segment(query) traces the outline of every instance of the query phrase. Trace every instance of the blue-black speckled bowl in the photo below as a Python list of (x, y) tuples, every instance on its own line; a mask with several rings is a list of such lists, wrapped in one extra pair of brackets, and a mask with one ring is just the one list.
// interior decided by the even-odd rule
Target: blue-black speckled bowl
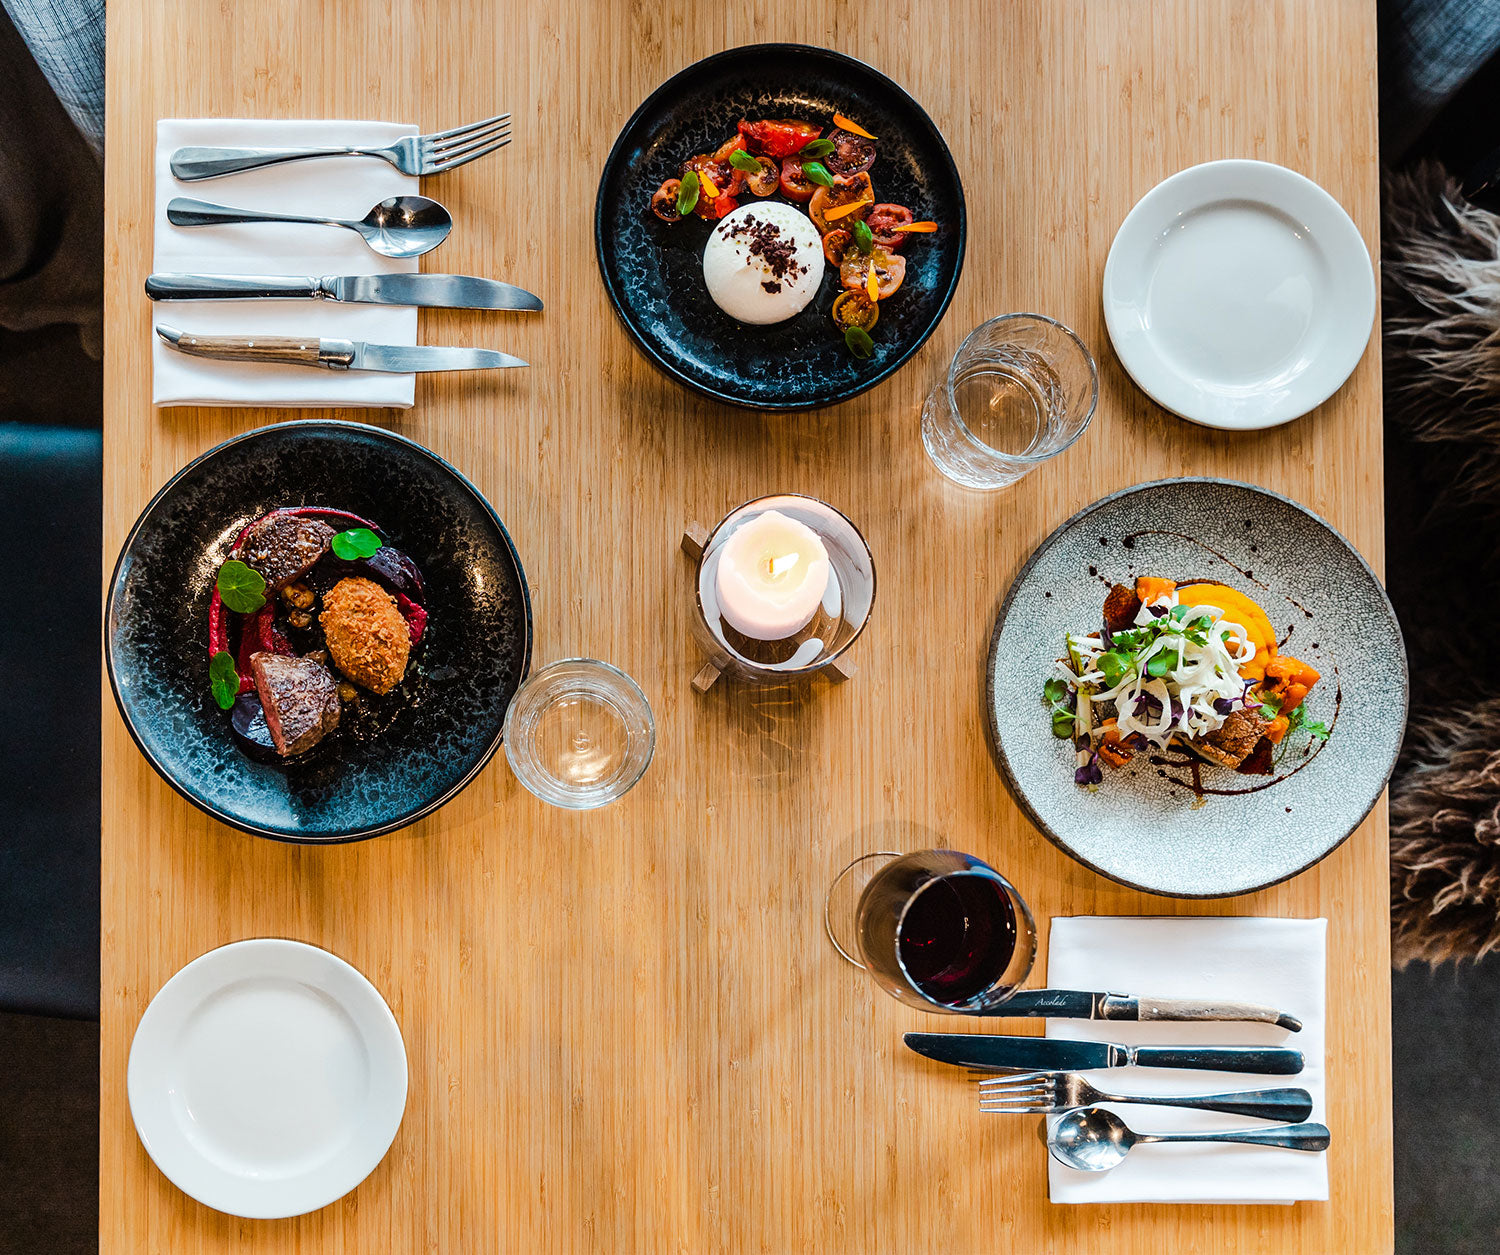
[[(634, 341), (663, 372), (715, 400), (766, 410), (806, 409), (846, 400), (885, 380), (913, 355), (937, 327), (956, 289), (965, 251), (966, 210), (959, 174), (944, 140), (924, 110), (899, 85), (859, 60), (830, 50), (797, 44), (762, 44), (732, 49), (703, 59), (665, 81), (628, 120), (605, 163), (596, 204), (596, 248), (607, 295)], [(904, 287), (881, 306), (873, 359), (860, 362), (850, 354), (828, 315), (839, 289), (836, 270), (828, 269), (821, 290), (799, 315), (781, 324), (750, 327), (727, 316), (712, 301), (702, 283), (702, 254), (712, 225), (695, 217), (673, 225), (662, 223), (649, 210), (651, 195), (688, 157), (720, 147), (742, 118), (800, 117), (829, 127), (836, 110), (878, 136), (878, 158), (870, 172), (877, 201), (905, 204), (919, 218), (937, 221), (939, 232), (909, 240), (903, 251), (908, 263)]]
[[(530, 666), (531, 624), (529, 593), (517, 553), (498, 515), (473, 485), (445, 462), (412, 441), (366, 425), (316, 420), (265, 427), (223, 443), (195, 460), (170, 480), (144, 510), (127, 538), (110, 583), (105, 620), (105, 654), (109, 676), (123, 720), (147, 759), (172, 787), (211, 816), (252, 834), (296, 842), (334, 842), (370, 837), (405, 826), (443, 805), (471, 781), (499, 747), (506, 708)], [(272, 507), (319, 503), (367, 516), (419, 564), (426, 581), (429, 630), (403, 688), (411, 693), (389, 725), (367, 741), (334, 743), (308, 763), (290, 766), (253, 762), (235, 746), (227, 719), (209, 694), (206, 620), (216, 572), (243, 526)]]

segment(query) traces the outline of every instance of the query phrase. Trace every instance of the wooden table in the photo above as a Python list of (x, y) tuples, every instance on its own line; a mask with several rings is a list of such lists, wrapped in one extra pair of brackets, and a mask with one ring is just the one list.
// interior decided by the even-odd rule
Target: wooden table
[[(148, 348), (153, 126), (158, 116), (345, 116), (408, 120), (432, 129), (511, 108), (515, 144), (440, 181), (459, 226), (429, 267), (507, 278), (545, 295), (542, 318), (423, 312), (425, 342), (500, 345), (535, 364), (497, 385), (466, 376), (422, 380), (412, 412), (341, 412), (418, 438), (470, 475), (508, 521), (533, 585), (538, 660), (579, 652), (612, 660), (640, 679), (659, 720), (657, 758), (641, 785), (614, 807), (583, 816), (544, 808), (497, 762), (438, 816), (385, 840), (316, 850), (256, 840), (210, 822), (153, 775), (106, 700), (104, 741), (101, 1245), (106, 1252), (981, 1252), (1379, 1252), (1392, 1244), (1386, 819), (1383, 806), (1327, 862), (1283, 886), (1227, 902), (1175, 902), (1128, 891), (1075, 865), (1024, 822), (991, 766), (975, 696), (997, 602), (1028, 552), (1063, 518), (1102, 493), (1165, 474), (1223, 474), (1280, 489), (1333, 521), (1379, 569), (1383, 555), (1379, 340), (1341, 393), (1309, 418), (1267, 434), (1219, 435), (1171, 418), (1135, 391), (1108, 347), (1100, 310), (1101, 269), (1114, 230), (1136, 199), (1166, 174), (1204, 159), (1244, 155), (1287, 163), (1327, 187), (1377, 249), (1375, 12), (1368, 0), (835, 3), (811, 0), (665, 6), (598, 0), (366, 4), (117, 0), (108, 13), (106, 568), (140, 508), (171, 473), (215, 442), (287, 413), (151, 409)], [(820, 930), (824, 886), (854, 852), (936, 842), (976, 852), (1015, 879), (1039, 915), (1167, 912), (1329, 917), (1331, 1202), (1284, 1207), (1053, 1207), (1046, 1199), (1044, 1156), (1030, 1123), (976, 1119), (966, 1085), (901, 1048), (900, 1032), (933, 1022), (887, 997), (835, 958)], [(715, 50), (768, 37), (827, 44), (866, 59), (906, 86), (937, 120), (964, 174), (971, 214), (968, 261), (953, 308), (928, 346), (889, 383), (832, 411), (779, 419), (713, 407), (664, 380), (631, 347), (604, 300), (590, 237), (596, 174), (625, 116), (669, 73)], [(128, 1044), (147, 1001), (178, 967), (216, 944), (261, 935), (297, 937), (343, 955), (384, 991), (404, 1031), (412, 1079), (405, 1121), (386, 1160), (343, 1202), (293, 1221), (240, 1222), (193, 1203), (156, 1172), (134, 1134), (124, 1093)], [(766, 491), (809, 491), (848, 511), (868, 535), (881, 571), (881, 594), (850, 683), (786, 694), (721, 686), (697, 696), (681, 528)], [(930, 469), (917, 436), (920, 400), (967, 330), (989, 314), (1043, 310), (1074, 326), (1099, 356), (1103, 395), (1091, 432), (1067, 455), (999, 496), (962, 496)]]

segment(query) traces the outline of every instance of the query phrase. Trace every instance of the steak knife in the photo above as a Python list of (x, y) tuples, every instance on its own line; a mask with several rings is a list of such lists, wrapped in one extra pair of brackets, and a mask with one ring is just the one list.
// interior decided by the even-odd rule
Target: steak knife
[(915, 1052), (941, 1062), (988, 1071), (1017, 1070), (1074, 1071), (1134, 1065), (1138, 1066), (1286, 1075), (1299, 1073), (1305, 1064), (1301, 1052), (1284, 1048), (1127, 1046), (1123, 1044), (1036, 1037), (965, 1034), (905, 1033), (904, 1043)]
[(304, 337), (201, 335), (158, 324), (155, 329), (160, 338), (178, 351), (195, 356), (230, 361), (287, 364), (338, 370), (357, 370), (399, 373), (484, 369), (529, 366), (526, 361), (499, 351), (477, 348), (385, 345), (348, 340)]
[(342, 302), (428, 307), (529, 311), (541, 311), (544, 303), (532, 293), (510, 284), (475, 276), (436, 274), (387, 274), (340, 276), (264, 276), (158, 273), (147, 278), (145, 292), (153, 300), (312, 299), (327, 299)]
[(1118, 1021), (1247, 1022), (1269, 1023), (1294, 1032), (1302, 1030), (1300, 1019), (1269, 1006), (1247, 1003), (1141, 997), (1112, 993), (1100, 993), (1070, 990), (1019, 990), (1003, 1001), (982, 1010), (965, 1012), (982, 1017), (1040, 1017)]

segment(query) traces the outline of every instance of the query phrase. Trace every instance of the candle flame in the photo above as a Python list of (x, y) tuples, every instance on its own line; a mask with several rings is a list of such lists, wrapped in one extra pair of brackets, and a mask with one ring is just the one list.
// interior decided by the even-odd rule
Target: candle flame
[(778, 556), (768, 556), (766, 560), (766, 574), (773, 579), (779, 579), (788, 572), (798, 563), (800, 555), (796, 551)]

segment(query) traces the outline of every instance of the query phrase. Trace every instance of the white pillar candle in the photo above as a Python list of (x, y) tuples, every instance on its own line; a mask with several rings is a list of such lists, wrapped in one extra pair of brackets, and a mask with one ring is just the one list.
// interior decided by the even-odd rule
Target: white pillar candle
[(809, 624), (823, 599), (831, 574), (826, 548), (813, 529), (779, 511), (771, 510), (737, 527), (721, 549), (716, 578), (718, 607), (725, 620), (745, 637), (767, 641), (783, 640)]

